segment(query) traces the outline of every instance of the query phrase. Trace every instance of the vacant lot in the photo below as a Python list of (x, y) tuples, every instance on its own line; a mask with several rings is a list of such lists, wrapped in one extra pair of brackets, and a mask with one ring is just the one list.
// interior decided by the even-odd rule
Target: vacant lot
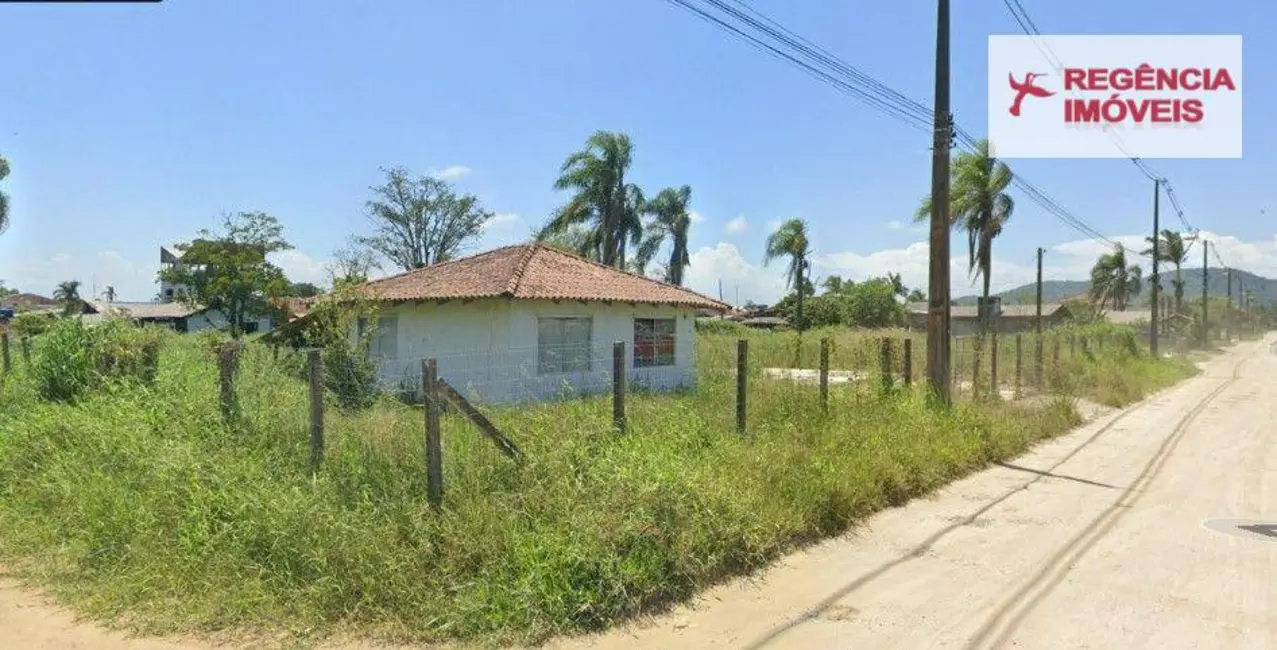
[[(649, 608), (684, 598), (712, 582), (758, 568), (798, 545), (842, 532), (868, 513), (906, 500), (1068, 429), (1079, 421), (1068, 394), (1119, 404), (1192, 374), (1191, 364), (1132, 353), (1128, 331), (1089, 331), (1094, 354), (1064, 352), (1046, 371), (1056, 397), (1020, 403), (962, 400), (949, 411), (931, 407), (918, 389), (883, 391), (877, 381), (836, 386), (825, 413), (813, 385), (763, 379), (760, 368), (798, 363), (813, 368), (821, 335), (835, 338), (831, 367), (874, 369), (884, 333), (826, 332), (804, 336), (752, 334), (748, 435), (734, 430), (736, 333), (702, 335), (699, 348), (700, 388), (692, 395), (630, 395), (628, 435), (612, 430), (610, 399), (595, 398), (522, 409), (487, 409), (488, 416), (527, 453), (522, 465), (508, 460), (459, 417), (444, 418), (446, 504), (439, 513), (426, 506), (421, 409), (386, 400), (361, 413), (343, 414), (330, 404), (327, 461), (316, 477), (309, 472), (307, 392), (294, 358), (250, 345), (236, 385), (244, 418), (229, 427), (219, 415), (217, 365), (201, 338), (164, 335), (154, 381), (112, 381), (66, 403), (41, 400), (34, 370), (20, 361), (0, 392), (0, 551), (9, 570), (84, 613), (152, 633), (243, 628), (313, 638), (338, 630), (405, 640), (525, 641), (605, 627)], [(67, 351), (37, 339), (33, 365)], [(914, 349), (917, 376), (926, 351)]]

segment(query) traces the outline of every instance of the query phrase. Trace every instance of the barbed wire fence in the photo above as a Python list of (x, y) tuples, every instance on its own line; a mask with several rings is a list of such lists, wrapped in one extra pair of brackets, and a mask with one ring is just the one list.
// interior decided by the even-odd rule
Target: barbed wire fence
[[(585, 345), (547, 345), (450, 351), (432, 355), (368, 356), (325, 356), (323, 349), (259, 352), (256, 361), (283, 367), (305, 383), (308, 394), (311, 473), (318, 473), (324, 464), (328, 409), (360, 409), (386, 394), (421, 410), (429, 503), (439, 508), (443, 498), (443, 463), (441, 455), (440, 418), (446, 415), (465, 419), (504, 456), (521, 463), (525, 455), (517, 443), (519, 431), (504, 431), (488, 417), (535, 404), (543, 405), (585, 398), (611, 398), (611, 424), (617, 434), (627, 433), (630, 423), (628, 404), (629, 396), (695, 390), (703, 382), (712, 384), (714, 399), (722, 398), (724, 418), (734, 415), (736, 433), (748, 435), (751, 393), (763, 389), (757, 382), (771, 382), (817, 396), (819, 407), (828, 413), (833, 391), (897, 391), (925, 384), (925, 340), (919, 333), (901, 332), (883, 336), (821, 337), (799, 341), (794, 356), (776, 346), (752, 352), (750, 338), (737, 339), (730, 359), (721, 339), (705, 352), (714, 359), (699, 369), (697, 346), (625, 341)], [(1111, 348), (1115, 354), (1147, 354), (1133, 333), (1089, 334), (1049, 329), (1042, 333), (994, 334), (978, 345), (979, 336), (957, 336), (951, 345), (952, 390), (959, 399), (1012, 401), (1065, 389), (1070, 383), (1066, 373)], [(229, 424), (239, 416), (234, 377), (244, 343), (226, 343), (218, 353), (221, 410)], [(336, 393), (356, 390), (370, 398), (366, 402)], [(763, 345), (775, 339), (753, 338)]]

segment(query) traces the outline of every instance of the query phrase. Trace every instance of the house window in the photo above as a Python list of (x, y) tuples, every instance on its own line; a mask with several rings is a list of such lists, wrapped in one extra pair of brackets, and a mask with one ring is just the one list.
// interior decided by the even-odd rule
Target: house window
[(538, 321), (538, 374), (546, 374), (589, 371), (591, 367), (591, 348), (592, 320), (588, 317), (540, 317)]
[[(379, 316), (376, 323), (376, 330), (370, 340), (369, 355), (376, 358), (391, 359), (397, 357), (397, 349), (398, 329), (396, 316)], [(359, 318), (357, 325), (357, 335), (361, 340), (367, 331), (368, 323), (367, 318)]]
[(634, 367), (671, 366), (675, 364), (675, 319), (634, 319)]

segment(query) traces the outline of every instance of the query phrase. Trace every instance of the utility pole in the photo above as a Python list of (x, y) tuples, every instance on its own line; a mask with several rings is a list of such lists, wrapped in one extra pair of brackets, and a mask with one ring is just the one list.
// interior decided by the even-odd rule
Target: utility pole
[(1034, 325), (1036, 333), (1040, 336), (1042, 329), (1042, 274), (1043, 256), (1046, 249), (1039, 247), (1037, 251), (1036, 299), (1036, 308)]
[(1158, 349), (1159, 329), (1158, 324), (1159, 318), (1159, 297), (1160, 289), (1159, 266), (1160, 250), (1159, 217), (1160, 179), (1154, 179), (1153, 228), (1152, 267), (1152, 298), (1150, 308), (1150, 352), (1152, 357), (1157, 358), (1159, 354)]
[(1207, 314), (1208, 310), (1208, 259), (1207, 255), (1210, 242), (1203, 239), (1202, 295), (1202, 311), (1201, 340), (1203, 347), (1207, 347), (1209, 342)]
[(949, 37), (950, 13), (949, 0), (938, 0), (933, 125), (933, 150), (931, 195), (929, 281), (929, 307), (927, 333), (927, 368), (932, 390), (943, 404), (950, 404), (949, 355), (950, 351), (949, 324), (950, 309), (949, 248), (950, 227), (949, 218), (950, 130), (950, 49)]
[(1232, 295), (1232, 269), (1226, 267), (1227, 289), (1227, 294), (1225, 316), (1225, 327), (1230, 340), (1232, 335), (1232, 312), (1233, 308)]

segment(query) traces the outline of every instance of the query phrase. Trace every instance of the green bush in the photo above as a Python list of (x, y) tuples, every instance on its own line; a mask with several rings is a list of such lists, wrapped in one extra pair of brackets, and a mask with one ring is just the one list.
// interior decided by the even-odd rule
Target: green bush
[(65, 402), (72, 401), (92, 389), (113, 381), (129, 380), (150, 383), (154, 381), (158, 367), (159, 352), (163, 340), (160, 331), (148, 328), (139, 328), (126, 321), (110, 319), (94, 326), (86, 326), (78, 319), (60, 319), (37, 339), (38, 353), (32, 366), (39, 396), (45, 400)]

